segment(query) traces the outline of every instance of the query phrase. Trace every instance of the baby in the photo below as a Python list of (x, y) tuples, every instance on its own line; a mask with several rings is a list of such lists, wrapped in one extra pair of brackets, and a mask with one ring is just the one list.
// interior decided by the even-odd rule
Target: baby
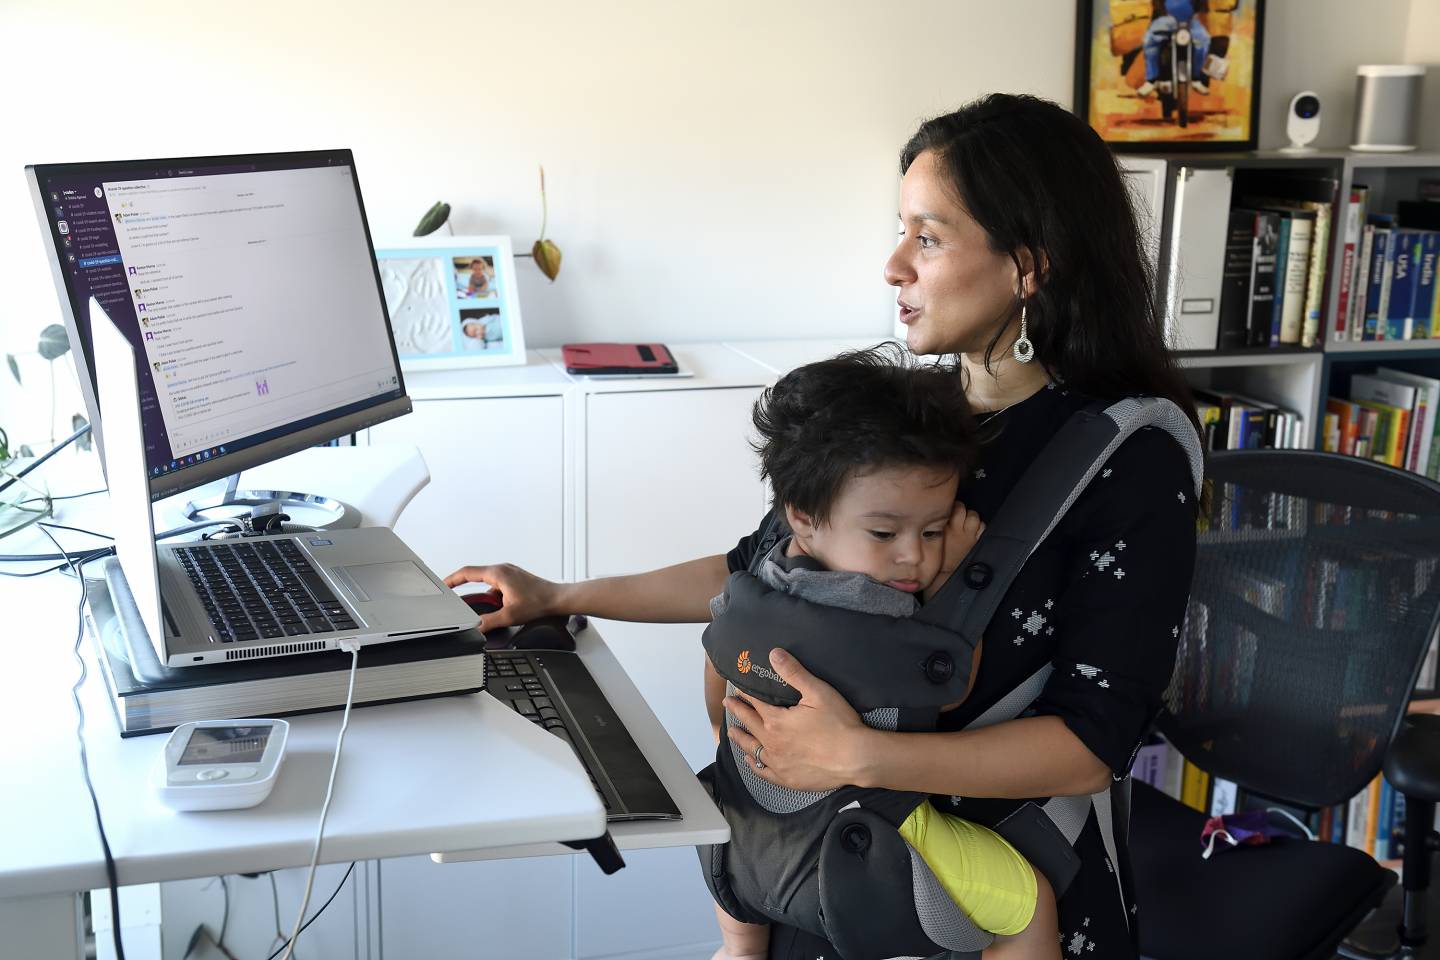
[[(768, 586), (812, 602), (894, 617), (911, 616), (960, 564), (984, 530), (978, 517), (955, 501), (962, 468), (973, 459), (978, 439), (958, 372), (905, 362), (900, 349), (875, 348), (804, 366), (786, 375), (764, 394), (753, 411), (762, 468), (791, 532), (772, 547), (757, 573)], [(1057, 915), (1048, 884), (1008, 842), (989, 829), (940, 812), (924, 802), (899, 827), (900, 834), (920, 854), (947, 892), (976, 925), (998, 936), (986, 958), (1059, 958)], [(716, 905), (723, 944), (715, 960), (765, 957), (769, 927), (738, 921)], [(706, 703), (718, 740), (723, 727), (724, 682), (707, 662)], [(728, 593), (712, 600), (712, 618), (725, 617)], [(970, 675), (972, 685), (981, 651), (977, 647)]]

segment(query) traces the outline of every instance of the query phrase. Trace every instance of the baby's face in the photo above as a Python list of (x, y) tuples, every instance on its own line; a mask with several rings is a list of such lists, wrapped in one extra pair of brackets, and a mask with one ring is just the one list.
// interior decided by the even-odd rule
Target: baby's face
[(807, 527), (803, 522), (795, 529), (806, 552), (828, 569), (863, 573), (880, 582), (912, 594), (926, 589), (938, 574), (942, 560), (945, 528), (954, 506), (959, 478), (957, 471), (920, 467), (889, 467), (852, 477), (843, 487), (825, 524)]

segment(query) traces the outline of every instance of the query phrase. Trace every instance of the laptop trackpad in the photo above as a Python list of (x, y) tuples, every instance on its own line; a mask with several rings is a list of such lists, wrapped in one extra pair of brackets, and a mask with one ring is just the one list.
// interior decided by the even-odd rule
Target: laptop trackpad
[(346, 586), (351, 588), (357, 600), (363, 601), (399, 597), (419, 597), (440, 594), (440, 590), (413, 561), (395, 561), (334, 568)]

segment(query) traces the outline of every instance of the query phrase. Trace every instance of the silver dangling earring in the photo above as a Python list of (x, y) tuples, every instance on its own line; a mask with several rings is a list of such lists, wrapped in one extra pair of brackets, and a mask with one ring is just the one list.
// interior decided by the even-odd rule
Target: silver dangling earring
[(1027, 334), (1027, 304), (1022, 302), (1022, 312), (1020, 322), (1020, 335), (1013, 345), (1013, 354), (1016, 361), (1023, 364), (1031, 361), (1034, 356), (1034, 347)]

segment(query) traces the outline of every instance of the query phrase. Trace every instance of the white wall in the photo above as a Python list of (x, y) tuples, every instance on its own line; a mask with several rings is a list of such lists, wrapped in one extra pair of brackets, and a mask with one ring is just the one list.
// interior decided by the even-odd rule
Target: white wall
[(1440, 149), (1440, 0), (1413, 0), (1406, 36), (1403, 63), (1427, 65), (1427, 71), (1422, 93), (1420, 142), (1423, 149), (1432, 150)]
[[(273, 0), (224, 5), (152, 0), (5, 0), (0, 5), (0, 89), (4, 89), (6, 132), (0, 144), (0, 257), (11, 279), (0, 313), (0, 352), (32, 351), (37, 330), (59, 316), (21, 171), (24, 163), (350, 146), (354, 151), (376, 239), (406, 235), (433, 200), (448, 200), (460, 231), (509, 233), (526, 250), (539, 227), (536, 163), (547, 165), (551, 211), (549, 233), (567, 257), (558, 283), (550, 285), (527, 260), (520, 263), (520, 290), (528, 340), (538, 346), (578, 339), (706, 339), (886, 335), (894, 299), (880, 275), (893, 238), (898, 149), (920, 120), (989, 90), (1029, 91), (1070, 104), (1075, 6), (1070, 0), (785, 1), (553, 0), (544, 4)], [(1326, 96), (1326, 143), (1346, 142), (1354, 63), (1402, 59), (1412, 0), (1270, 0), (1262, 93), (1262, 146), (1283, 142), (1284, 108), (1293, 91), (1310, 86)], [(0, 426), (22, 417), (15, 386), (0, 369)], [(23, 413), (48, 421), (48, 396), (31, 388)], [(22, 357), (29, 381), (44, 383), (44, 365)], [(49, 430), (11, 428), (24, 439), (43, 442)], [(61, 424), (80, 404), (62, 395)]]
[(1262, 71), (1259, 147), (1268, 149), (1286, 145), (1286, 115), (1290, 99), (1303, 89), (1318, 92), (1322, 103), (1322, 126), (1317, 148), (1345, 148), (1351, 141), (1355, 86), (1355, 67), (1366, 63), (1406, 63), (1407, 32), (1414, 8), (1440, 7), (1440, 0), (1272, 0), (1267, 4)]

